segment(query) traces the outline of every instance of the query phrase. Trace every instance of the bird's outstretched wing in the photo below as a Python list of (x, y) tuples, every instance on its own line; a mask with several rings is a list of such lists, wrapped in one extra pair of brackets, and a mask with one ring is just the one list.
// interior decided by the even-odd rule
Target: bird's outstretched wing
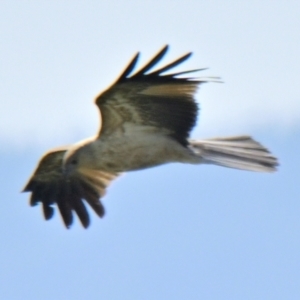
[(68, 177), (64, 176), (62, 169), (62, 160), (64, 155), (68, 148), (60, 148), (46, 153), (41, 159), (36, 169), (23, 191), (26, 192), (31, 192), (30, 205), (34, 206), (41, 202), (45, 219), (48, 220), (52, 218), (54, 211), (53, 204), (57, 204), (64, 223), (68, 229), (73, 222), (73, 211), (75, 211), (84, 227), (87, 228), (90, 223), (89, 215), (83, 200), (87, 202), (99, 217), (103, 217), (105, 212), (102, 204), (99, 199), (105, 194), (105, 190), (108, 185), (118, 174), (112, 174), (107, 172), (95, 171), (88, 171), (85, 173), (77, 173)]
[(149, 126), (158, 128), (161, 132), (165, 131), (170, 136), (174, 138), (183, 145), (187, 145), (187, 139), (191, 130), (195, 124), (197, 117), (198, 107), (194, 99), (194, 95), (199, 84), (212, 80), (212, 78), (194, 80), (193, 78), (183, 78), (178, 76), (197, 71), (204, 70), (202, 69), (192, 70), (162, 75), (166, 72), (177, 66), (189, 58), (192, 53), (188, 53), (163, 67), (157, 70), (152, 71), (153, 67), (162, 59), (168, 50), (168, 46), (165, 46), (143, 67), (133, 74), (131, 74), (138, 60), (139, 54), (138, 52), (117, 80), (111, 87), (96, 98), (96, 103), (101, 111), (101, 127), (99, 135), (109, 134), (117, 128), (128, 122), (133, 126)]

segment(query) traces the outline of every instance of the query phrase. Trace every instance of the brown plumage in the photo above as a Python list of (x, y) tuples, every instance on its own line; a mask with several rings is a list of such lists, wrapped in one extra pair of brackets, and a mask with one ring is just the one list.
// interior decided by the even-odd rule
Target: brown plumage
[(101, 116), (101, 127), (97, 135), (69, 147), (64, 147), (52, 150), (43, 156), (24, 190), (31, 193), (30, 205), (36, 205), (41, 201), (45, 219), (50, 219), (53, 215), (53, 204), (57, 205), (65, 225), (68, 229), (73, 221), (73, 211), (77, 214), (83, 226), (88, 228), (90, 221), (84, 202), (89, 204), (99, 217), (104, 217), (104, 207), (99, 200), (104, 196), (107, 185), (122, 172), (147, 168), (171, 162), (178, 162), (195, 164), (208, 163), (239, 169), (262, 172), (274, 172), (278, 164), (276, 158), (271, 155), (268, 150), (248, 136), (240, 136), (228, 138), (220, 138), (198, 141), (189, 140), (190, 131), (195, 125), (197, 118), (198, 108), (194, 95), (199, 85), (213, 79), (195, 79), (178, 77), (201, 69), (169, 74), (163, 74), (183, 62), (191, 56), (190, 52), (156, 71), (150, 71), (161, 60), (168, 50), (166, 45), (153, 59), (137, 72), (132, 74), (140, 54), (135, 55), (131, 62), (113, 85), (96, 98), (96, 103), (100, 110)]

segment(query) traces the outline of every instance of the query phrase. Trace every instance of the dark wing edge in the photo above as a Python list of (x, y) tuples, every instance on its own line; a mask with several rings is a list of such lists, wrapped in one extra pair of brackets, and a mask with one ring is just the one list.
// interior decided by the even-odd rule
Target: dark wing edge
[(139, 70), (135, 73), (131, 74), (136, 66), (140, 55), (139, 51), (136, 55), (135, 55), (128, 65), (119, 77), (115, 83), (122, 83), (130, 81), (151, 80), (158, 81), (158, 80), (162, 83), (173, 81), (174, 82), (185, 82), (193, 79), (193, 81), (199, 83), (197, 84), (204, 83), (210, 81), (218, 81), (219, 77), (208, 77), (203, 80), (196, 80), (193, 78), (175, 78), (178, 76), (190, 73), (206, 70), (208, 68), (202, 68), (196, 69), (180, 72), (170, 74), (162, 75), (162, 73), (166, 72), (171, 69), (174, 68), (190, 58), (192, 54), (192, 51), (180, 57), (174, 61), (155, 71), (148, 73), (152, 68), (160, 62), (169, 50), (169, 45), (165, 45), (154, 57)]
[(105, 189), (109, 183), (116, 175), (105, 176), (104, 180), (99, 179), (95, 180), (91, 179), (81, 174), (72, 175), (69, 179), (62, 174), (62, 160), (67, 149), (62, 150), (54, 151), (49, 152), (43, 156), (39, 163), (37, 168), (31, 177), (22, 192), (31, 192), (30, 201), (30, 205), (34, 206), (41, 202), (45, 220), (49, 220), (53, 217), (54, 213), (53, 205), (56, 204), (66, 227), (69, 229), (73, 222), (73, 212), (76, 213), (83, 227), (86, 228), (90, 225), (90, 218), (84, 201), (89, 205), (99, 217), (103, 217), (105, 213), (105, 209), (100, 200), (105, 193)]

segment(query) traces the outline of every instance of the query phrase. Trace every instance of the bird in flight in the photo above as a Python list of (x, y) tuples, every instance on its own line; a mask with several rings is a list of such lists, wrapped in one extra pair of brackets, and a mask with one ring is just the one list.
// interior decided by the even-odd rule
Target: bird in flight
[(73, 222), (73, 213), (76, 213), (83, 227), (87, 228), (91, 222), (85, 203), (89, 204), (99, 217), (103, 217), (106, 212), (100, 200), (104, 195), (107, 187), (113, 179), (124, 172), (143, 169), (173, 162), (193, 164), (211, 164), (238, 169), (261, 172), (274, 172), (278, 163), (276, 158), (263, 146), (249, 136), (239, 136), (198, 140), (190, 140), (190, 133), (196, 122), (198, 113), (198, 106), (194, 97), (198, 87), (211, 79), (192, 78), (181, 76), (204, 69), (200, 69), (164, 74), (187, 60), (193, 53), (188, 53), (159, 69), (153, 70), (156, 65), (166, 54), (169, 46), (165, 46), (142, 68), (134, 72), (140, 53), (137, 53), (113, 85), (96, 97), (95, 102), (100, 111), (101, 123), (99, 131), (95, 136), (88, 138), (73, 145), (52, 149), (42, 157), (23, 191), (31, 192), (30, 205), (34, 206), (41, 202), (45, 220), (51, 219), (54, 213), (53, 205), (56, 204), (66, 227), (69, 228)]

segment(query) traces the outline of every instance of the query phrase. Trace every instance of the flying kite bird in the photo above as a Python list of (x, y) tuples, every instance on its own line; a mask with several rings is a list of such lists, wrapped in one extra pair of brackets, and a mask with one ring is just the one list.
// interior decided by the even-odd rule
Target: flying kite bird
[(98, 96), (95, 101), (100, 111), (101, 117), (101, 127), (97, 135), (72, 145), (51, 150), (42, 157), (35, 171), (23, 191), (31, 192), (30, 205), (34, 206), (41, 202), (44, 216), (46, 220), (52, 218), (54, 212), (53, 205), (57, 205), (65, 225), (68, 229), (73, 222), (73, 211), (77, 214), (83, 226), (87, 228), (91, 222), (84, 201), (88, 203), (99, 217), (103, 217), (105, 212), (104, 208), (100, 200), (104, 195), (106, 189), (110, 182), (123, 172), (148, 168), (172, 162), (195, 164), (213, 164), (231, 168), (261, 172), (274, 172), (278, 163), (276, 158), (272, 156), (268, 150), (249, 136), (239, 136), (201, 140), (193, 140), (189, 139), (190, 132), (195, 125), (197, 119), (198, 107), (194, 97), (199, 85), (212, 80), (208, 78), (185, 78), (180, 76), (204, 69), (198, 69), (168, 74), (163, 74), (190, 58), (191, 53), (186, 54), (158, 70), (151, 70), (162, 59), (168, 50), (166, 45), (141, 69), (132, 74), (139, 57), (139, 52), (135, 55), (129, 64), (114, 84)]

